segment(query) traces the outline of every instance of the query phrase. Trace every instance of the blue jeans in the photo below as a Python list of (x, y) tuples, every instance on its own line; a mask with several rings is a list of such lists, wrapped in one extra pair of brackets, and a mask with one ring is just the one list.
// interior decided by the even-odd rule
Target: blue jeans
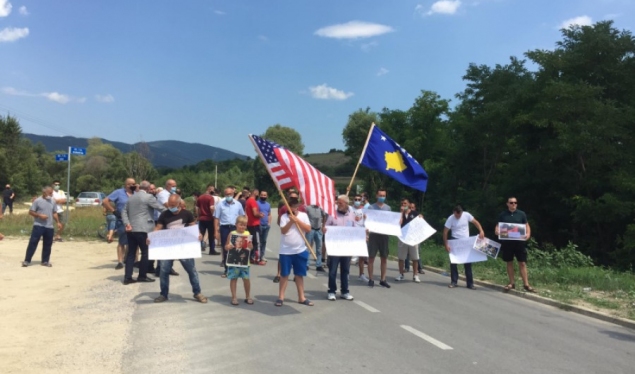
[[(195, 259), (179, 259), (180, 263), (188, 274), (194, 296), (202, 292), (201, 291), (198, 274), (195, 267)], [(161, 268), (160, 277), (160, 294), (165, 297), (168, 298), (170, 271), (172, 268), (174, 260), (162, 260), (160, 263)]]
[(267, 239), (270, 228), (270, 226), (268, 225), (260, 225), (260, 259), (264, 259), (266, 248)]
[(44, 226), (40, 226), (34, 225), (32, 231), (30, 239), (27, 248), (25, 259), (26, 262), (30, 263), (32, 258), (36, 251), (40, 238), (44, 239), (43, 240), (42, 259), (41, 258), (42, 263), (49, 262), (53, 240), (54, 232), (54, 228), (45, 228)]
[[(469, 287), (473, 286), (473, 277), (471, 263), (466, 263), (464, 265), (467, 287)], [(451, 264), (451, 283), (456, 284), (457, 284), (459, 276), (458, 271), (458, 265), (456, 264)]]
[(348, 278), (350, 267), (351, 257), (328, 256), (327, 260), (328, 264), (329, 276), (329, 280), (328, 284), (329, 288), (328, 293), (335, 293), (337, 289), (336, 279), (337, 275), (337, 268), (340, 264), (340, 291), (342, 295), (348, 293), (349, 293), (348, 282)]
[(317, 230), (312, 229), (305, 235), (307, 240), (312, 246), (316, 256), (316, 267), (322, 267), (322, 253), (323, 233), (321, 229)]

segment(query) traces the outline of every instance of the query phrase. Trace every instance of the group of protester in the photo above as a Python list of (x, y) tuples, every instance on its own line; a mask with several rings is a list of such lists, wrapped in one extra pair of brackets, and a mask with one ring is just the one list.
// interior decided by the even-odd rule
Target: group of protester
[[(226, 187), (220, 197), (211, 183), (204, 194), (196, 196), (194, 212), (188, 211), (174, 179), (167, 180), (163, 188), (157, 188), (147, 180), (137, 184), (134, 179), (128, 177), (123, 187), (112, 192), (102, 203), (110, 229), (108, 241), (112, 242), (114, 230), (118, 232), (117, 269), (124, 269), (123, 285), (139, 282), (155, 282), (148, 274), (153, 272), (160, 280), (160, 294), (154, 302), (168, 301), (170, 275), (178, 276), (173, 267), (173, 260), (160, 260), (156, 265), (148, 259), (149, 233), (153, 231), (182, 228), (198, 224), (201, 249), (209, 248), (209, 255), (222, 255), (223, 277), (230, 279), (231, 303), (238, 306), (237, 279), (243, 279), (245, 291), (245, 303), (252, 304), (249, 266), (241, 267), (227, 266), (227, 252), (234, 248), (230, 235), (250, 235), (249, 252), (249, 264), (266, 265), (266, 248), (272, 217), (267, 191), (245, 188), (240, 192), (233, 186)], [(279, 294), (275, 306), (283, 305), (290, 275), (293, 271), (299, 303), (312, 307), (313, 302), (305, 297), (303, 279), (309, 269), (311, 251), (315, 256), (316, 272), (329, 272), (327, 300), (336, 300), (338, 267), (340, 271), (340, 299), (354, 300), (349, 289), (349, 275), (351, 265), (359, 264), (359, 280), (373, 288), (375, 284), (375, 258), (379, 256), (379, 286), (386, 288), (391, 287), (386, 278), (389, 249), (389, 235), (367, 232), (368, 258), (329, 255), (324, 243), (324, 237), (331, 226), (363, 227), (366, 217), (364, 210), (392, 211), (386, 203), (387, 193), (384, 189), (378, 189), (375, 203), (370, 203), (367, 193), (355, 195), (351, 201), (348, 195), (337, 196), (335, 214), (329, 216), (321, 206), (301, 204), (298, 192), (293, 190), (288, 191), (285, 199), (278, 208), (278, 222), (281, 232), (278, 269), (274, 282), (279, 284)], [(23, 267), (29, 265), (41, 237), (43, 238), (42, 265), (51, 267), (50, 257), (55, 221), (60, 236), (63, 225), (60, 217), (61, 207), (66, 197), (54, 198), (60, 183), (56, 181), (53, 185), (42, 188), (42, 196), (34, 200), (29, 213), (35, 220)], [(515, 289), (515, 280), (513, 258), (517, 259), (524, 289), (530, 292), (536, 292), (528, 283), (525, 241), (503, 241), (501, 249), (510, 280), (505, 290)], [(479, 230), (479, 237), (484, 238), (484, 229), (474, 217), (457, 205), (445, 223), (443, 238), (446, 249), (450, 252), (449, 237), (457, 239), (469, 236), (469, 222)], [(419, 274), (423, 274), (418, 247), (398, 241), (399, 276), (394, 281), (403, 281), (412, 264), (413, 282), (420, 283)], [(530, 238), (530, 229), (525, 213), (517, 209), (517, 199), (511, 196), (507, 201), (507, 209), (500, 214), (498, 222), (519, 223), (526, 224), (526, 240)], [(206, 303), (207, 299), (202, 293), (194, 259), (180, 259), (180, 263), (188, 274), (194, 296), (199, 302)], [(415, 204), (404, 198), (400, 206), (402, 227), (422, 215), (416, 209)], [(466, 287), (475, 289), (471, 264), (465, 264)], [(458, 267), (452, 263), (450, 288), (456, 288), (458, 281)], [(133, 279), (134, 265), (139, 267), (138, 277)], [(216, 239), (221, 246), (220, 252), (216, 250)], [(363, 274), (366, 267), (369, 275)]]

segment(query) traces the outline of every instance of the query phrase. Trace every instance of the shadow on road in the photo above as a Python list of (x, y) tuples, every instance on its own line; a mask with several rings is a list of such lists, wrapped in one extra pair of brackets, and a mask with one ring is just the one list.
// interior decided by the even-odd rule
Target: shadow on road
[(599, 332), (607, 335), (611, 338), (616, 339), (622, 341), (626, 341), (635, 343), (635, 334), (630, 334), (618, 332), (607, 330), (599, 330)]
[[(240, 310), (255, 312), (274, 317), (279, 316), (291, 315), (301, 313), (293, 308), (289, 308), (286, 304), (281, 307), (277, 307), (274, 305), (277, 298), (276, 296), (268, 295), (254, 295), (254, 305), (249, 305), (244, 302), (244, 294), (241, 299), (240, 292), (238, 292), (239, 297), (238, 298), (239, 304), (235, 306), (231, 304), (231, 295), (214, 295), (208, 298), (210, 301), (231, 309), (242, 309)], [(289, 302), (295, 303), (293, 300)]]

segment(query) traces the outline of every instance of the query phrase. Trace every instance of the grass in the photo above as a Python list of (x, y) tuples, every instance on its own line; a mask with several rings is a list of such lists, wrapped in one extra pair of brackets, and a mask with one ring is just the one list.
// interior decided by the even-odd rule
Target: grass
[[(581, 266), (572, 265), (566, 266), (560, 266), (556, 264), (547, 264), (543, 261), (544, 253), (537, 249), (533, 249), (530, 244), (527, 263), (530, 284), (538, 290), (541, 296), (548, 297), (572, 305), (579, 305), (592, 309), (599, 309), (612, 315), (635, 320), (635, 274), (628, 272), (621, 272), (600, 267), (587, 265)], [(505, 263), (499, 258), (473, 264), (473, 272), (475, 279), (503, 285), (509, 284)], [(448, 254), (443, 247), (433, 242), (429, 241), (422, 244), (421, 257), (424, 265), (449, 270), (450, 266)], [(390, 247), (390, 254), (396, 257), (397, 251), (397, 239), (391, 236)], [(516, 266), (517, 290), (522, 284), (518, 270)], [(462, 272), (462, 265), (458, 270)]]
[[(72, 210), (70, 214), (70, 220), (65, 227), (64, 232), (64, 237), (86, 240), (98, 240), (97, 232), (99, 226), (105, 223), (105, 217), (103, 216), (101, 207), (87, 207)], [(33, 218), (26, 211), (22, 210), (20, 212), (16, 212), (12, 215), (6, 214), (0, 222), (0, 232), (7, 236), (29, 238), (33, 224)]]

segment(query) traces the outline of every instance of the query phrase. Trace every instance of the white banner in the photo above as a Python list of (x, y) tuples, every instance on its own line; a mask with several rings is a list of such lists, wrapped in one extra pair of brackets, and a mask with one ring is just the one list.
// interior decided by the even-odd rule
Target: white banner
[(451, 264), (461, 264), (479, 262), (487, 261), (487, 255), (473, 249), (474, 244), (477, 236), (465, 238), (448, 240), (448, 243), (451, 249), (449, 255)]
[(369, 209), (365, 209), (364, 214), (366, 215), (365, 226), (372, 233), (384, 234), (398, 237), (401, 236), (401, 229), (400, 224), (401, 214), (402, 213)]
[(403, 243), (414, 246), (419, 244), (427, 239), (437, 231), (429, 225), (422, 217), (417, 217), (410, 222), (401, 229), (401, 235), (399, 238)]
[(368, 257), (368, 253), (366, 239), (366, 233), (365, 228), (361, 227), (326, 226), (325, 240), (328, 256), (351, 256)]
[(149, 247), (149, 260), (155, 260), (186, 259), (197, 258), (201, 258), (201, 245), (199, 239), (199, 230), (197, 226), (187, 226), (189, 227), (174, 229), (167, 229), (150, 232), (148, 238), (150, 242)]

